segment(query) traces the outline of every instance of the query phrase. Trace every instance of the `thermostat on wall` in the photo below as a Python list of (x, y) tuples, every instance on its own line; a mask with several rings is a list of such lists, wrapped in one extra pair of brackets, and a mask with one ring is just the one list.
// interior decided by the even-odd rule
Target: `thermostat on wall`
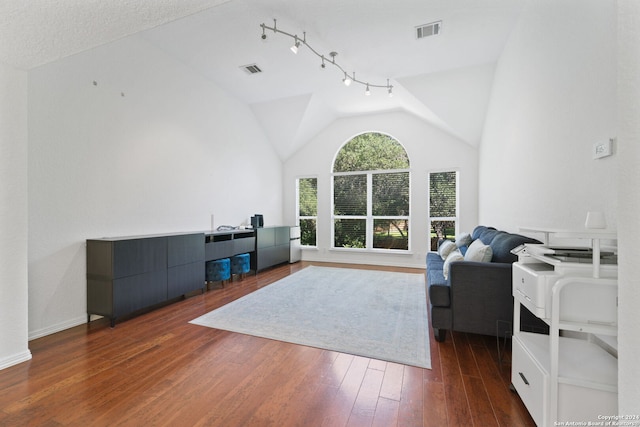
[(603, 142), (599, 142), (594, 144), (592, 149), (593, 159), (596, 159), (612, 155), (612, 150), (613, 138), (610, 139)]

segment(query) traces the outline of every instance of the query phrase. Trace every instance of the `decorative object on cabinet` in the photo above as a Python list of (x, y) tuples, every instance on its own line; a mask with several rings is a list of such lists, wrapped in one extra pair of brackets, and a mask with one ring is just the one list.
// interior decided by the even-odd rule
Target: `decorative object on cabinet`
[[(545, 245), (526, 245), (525, 250), (520, 252), (518, 262), (513, 264), (514, 328), (512, 360), (512, 387), (519, 394), (536, 423), (541, 426), (553, 426), (558, 421), (599, 422), (598, 415), (617, 413), (617, 359), (615, 339), (617, 332), (617, 269), (615, 252), (601, 252), (601, 241), (616, 241), (616, 233), (608, 230), (571, 231), (529, 228), (522, 228), (523, 231), (544, 233)], [(521, 307), (525, 307), (549, 325), (549, 335), (530, 334), (521, 330), (518, 318)], [(587, 245), (579, 246), (572, 242), (587, 240)], [(563, 240), (572, 244), (562, 246)]]
[(255, 215), (251, 217), (251, 224), (254, 229), (259, 228), (264, 226), (264, 222), (263, 215), (261, 214), (255, 214)]

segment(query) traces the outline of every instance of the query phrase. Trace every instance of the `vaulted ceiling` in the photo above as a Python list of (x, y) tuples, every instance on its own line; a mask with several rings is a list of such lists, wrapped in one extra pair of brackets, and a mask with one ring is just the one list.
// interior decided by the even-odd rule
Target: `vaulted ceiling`
[[(281, 158), (285, 159), (331, 122), (347, 116), (400, 110), (408, 112), (475, 147), (480, 140), (496, 62), (526, 0), (138, 0), (131, 2), (110, 0), (3, 0), (0, 5), (0, 62), (25, 70), (134, 34), (146, 40), (249, 105)], [(394, 96), (390, 98), (385, 88), (372, 88), (370, 97), (364, 95), (364, 86), (353, 84), (347, 87), (342, 84), (343, 72), (330, 64), (322, 68), (320, 59), (302, 44), (296, 56), (288, 48), (294, 43), (291, 38), (267, 30), (264, 41), (260, 24), (273, 25), (276, 18), (278, 29), (305, 38), (310, 47), (329, 58), (329, 52), (337, 52), (336, 62), (359, 80), (379, 85), (392, 84)], [(417, 40), (415, 27), (436, 21), (443, 21), (439, 35)], [(255, 63), (263, 72), (249, 75), (242, 67)]]

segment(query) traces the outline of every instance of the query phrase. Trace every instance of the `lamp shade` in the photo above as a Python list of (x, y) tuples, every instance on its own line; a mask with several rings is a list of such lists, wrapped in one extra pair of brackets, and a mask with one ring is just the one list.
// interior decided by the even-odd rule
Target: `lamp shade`
[(602, 229), (606, 228), (606, 221), (604, 213), (599, 211), (589, 211), (586, 218), (585, 223), (585, 227), (589, 229)]

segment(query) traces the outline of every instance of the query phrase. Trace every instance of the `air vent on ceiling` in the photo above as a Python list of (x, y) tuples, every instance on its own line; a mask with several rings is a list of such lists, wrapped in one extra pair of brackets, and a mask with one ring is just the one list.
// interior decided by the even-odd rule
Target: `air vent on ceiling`
[(254, 74), (261, 73), (262, 71), (260, 67), (256, 64), (249, 64), (251, 65), (246, 65), (239, 67), (246, 71), (249, 74)]
[(425, 38), (430, 36), (439, 35), (441, 31), (442, 21), (438, 21), (427, 24), (421, 25), (416, 27), (416, 38), (419, 39)]

